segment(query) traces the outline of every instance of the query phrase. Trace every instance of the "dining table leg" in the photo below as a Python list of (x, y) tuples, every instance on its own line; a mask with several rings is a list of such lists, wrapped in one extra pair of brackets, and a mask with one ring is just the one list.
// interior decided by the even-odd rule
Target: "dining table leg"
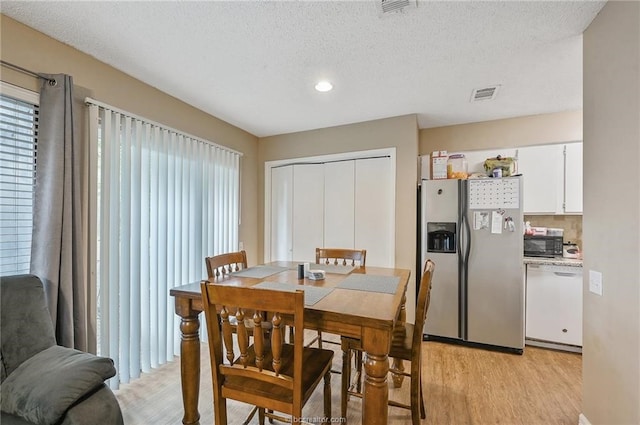
[(389, 364), (388, 355), (390, 348), (390, 331), (368, 329), (363, 332), (363, 337), (362, 341), (365, 352), (363, 364), (364, 374), (364, 383), (362, 413), (362, 423), (370, 425), (386, 425), (388, 421), (388, 403), (389, 391), (387, 377), (389, 370)]
[(200, 381), (200, 342), (199, 333), (200, 323), (198, 315), (199, 311), (193, 309), (192, 300), (184, 298), (176, 297), (176, 314), (181, 317), (181, 322), (180, 326), (181, 334), (181, 353), (180, 357), (182, 394), (184, 411), (184, 415), (182, 421), (183, 425), (199, 425), (200, 415), (198, 411), (198, 405)]

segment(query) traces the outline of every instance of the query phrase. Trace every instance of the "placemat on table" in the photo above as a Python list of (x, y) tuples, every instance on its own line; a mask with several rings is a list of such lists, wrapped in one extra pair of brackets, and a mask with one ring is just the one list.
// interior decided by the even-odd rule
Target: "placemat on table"
[(280, 272), (288, 270), (288, 267), (272, 266), (264, 266), (263, 265), (250, 267), (230, 274), (239, 277), (260, 278), (264, 278)]
[(328, 288), (294, 284), (291, 283), (263, 281), (253, 286), (254, 288), (278, 290), (288, 291), (292, 292), (299, 289), (304, 291), (304, 302), (306, 306), (312, 306), (318, 302), (330, 293), (332, 292), (333, 288)]
[(392, 294), (396, 292), (400, 279), (398, 276), (381, 276), (361, 274), (351, 274), (336, 286), (336, 288), (358, 290), (362, 291), (377, 292)]
[(342, 274), (349, 274), (357, 267), (345, 265), (323, 264), (318, 264), (312, 263), (310, 265), (310, 269), (317, 270), (323, 270), (327, 273)]

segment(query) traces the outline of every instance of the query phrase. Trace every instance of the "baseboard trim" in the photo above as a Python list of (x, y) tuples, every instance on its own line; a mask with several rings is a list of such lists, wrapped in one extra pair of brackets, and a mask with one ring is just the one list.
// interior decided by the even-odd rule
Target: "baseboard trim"
[(580, 413), (579, 418), (579, 420), (578, 425), (591, 425), (590, 421), (588, 420), (584, 414)]

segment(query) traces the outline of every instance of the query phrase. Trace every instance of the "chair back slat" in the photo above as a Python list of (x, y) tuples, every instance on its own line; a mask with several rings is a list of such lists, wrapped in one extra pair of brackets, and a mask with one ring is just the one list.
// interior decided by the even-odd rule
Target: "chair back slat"
[(237, 322), (237, 327), (236, 331), (237, 335), (237, 339), (240, 353), (240, 361), (245, 368), (248, 364), (248, 355), (249, 339), (244, 319), (245, 315), (242, 308), (238, 308), (235, 315)]
[(276, 375), (280, 374), (281, 367), (282, 345), (283, 338), (282, 327), (282, 319), (278, 312), (274, 312), (272, 320), (272, 333), (271, 337), (272, 353), (273, 360), (272, 361), (273, 370), (275, 371)]
[(205, 258), (205, 262), (209, 279), (221, 279), (227, 276), (231, 273), (247, 268), (247, 260), (246, 253), (243, 249), (242, 251), (227, 253)]
[[(255, 364), (259, 371), (263, 371), (264, 351), (264, 332), (253, 332), (254, 339), (255, 355)], [(254, 329), (262, 329), (263, 316), (260, 311), (255, 310), (253, 317), (253, 321)]]
[(316, 248), (316, 264), (347, 265), (365, 267), (366, 259), (366, 249), (359, 250), (338, 248)]
[(226, 357), (231, 363), (235, 357), (232, 335), (235, 327), (231, 325), (229, 318), (229, 312), (225, 305), (223, 306), (220, 313), (222, 332), (222, 338), (224, 342), (224, 346), (226, 350)]

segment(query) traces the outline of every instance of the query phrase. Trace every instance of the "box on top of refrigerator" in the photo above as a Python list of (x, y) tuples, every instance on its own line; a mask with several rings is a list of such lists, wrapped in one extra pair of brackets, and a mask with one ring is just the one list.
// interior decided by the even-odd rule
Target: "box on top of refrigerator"
[(447, 151), (433, 151), (431, 154), (430, 178), (435, 180), (438, 179), (447, 179), (447, 166), (448, 156)]

